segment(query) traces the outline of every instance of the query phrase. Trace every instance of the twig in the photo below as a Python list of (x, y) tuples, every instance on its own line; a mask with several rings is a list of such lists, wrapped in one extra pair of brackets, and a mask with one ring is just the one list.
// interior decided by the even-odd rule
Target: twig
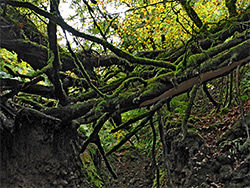
[(81, 150), (80, 149), (80, 153), (83, 153), (87, 147), (89, 145), (87, 144), (94, 143), (95, 143), (96, 139), (98, 139), (98, 134), (105, 122), (107, 121), (111, 114), (107, 112), (103, 114), (98, 120), (93, 131), (89, 137), (84, 143)]
[(99, 136), (97, 136), (96, 139), (95, 143), (97, 146), (102, 156), (107, 167), (109, 171), (115, 179), (117, 179), (117, 175), (116, 174), (113, 170), (106, 156), (103, 148), (101, 144), (101, 142)]
[(172, 183), (172, 178), (170, 170), (170, 165), (168, 160), (167, 151), (167, 147), (166, 143), (165, 136), (163, 128), (162, 119), (161, 117), (162, 115), (160, 110), (157, 111), (158, 115), (158, 125), (160, 137), (162, 144), (164, 159), (164, 166), (167, 171), (167, 178), (169, 181), (169, 186), (173, 188), (174, 188), (173, 181)]
[(152, 128), (153, 138), (152, 152), (152, 156), (154, 168), (156, 172), (157, 184), (157, 188), (161, 187), (160, 186), (159, 173), (158, 163), (157, 165), (156, 161), (155, 151), (156, 141), (156, 133), (155, 128), (153, 122), (153, 117), (151, 117), (150, 122), (151, 130)]
[(113, 133), (119, 131), (119, 130), (127, 128), (127, 126), (131, 124), (136, 122), (137, 121), (146, 117), (153, 114), (163, 106), (169, 99), (163, 99), (159, 101), (158, 101), (154, 107), (149, 111), (132, 119), (131, 119), (126, 122), (122, 124), (118, 127), (117, 127), (112, 130), (111, 129), (111, 133)]
[(142, 121), (142, 122), (131, 131), (126, 135), (125, 136), (122, 140), (109, 151), (105, 154), (108, 155), (117, 150), (123, 145), (133, 136), (146, 125), (146, 124), (150, 119), (153, 114), (150, 116), (149, 116), (143, 120)]

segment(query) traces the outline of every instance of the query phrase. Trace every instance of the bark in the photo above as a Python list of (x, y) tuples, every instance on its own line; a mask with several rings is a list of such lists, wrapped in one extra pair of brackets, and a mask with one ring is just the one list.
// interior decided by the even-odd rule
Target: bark
[(201, 28), (203, 25), (201, 20), (197, 14), (194, 10), (190, 5), (187, 0), (180, 0), (180, 2), (183, 7), (192, 21), (193, 21), (198, 28)]
[[(57, 37), (57, 25), (50, 20), (48, 26), (48, 31), (49, 43), (49, 51), (48, 49), (49, 57), (49, 61), (53, 61), (47, 63), (52, 63), (53, 67), (51, 71), (51, 74), (49, 74), (50, 79), (52, 82), (54, 87), (54, 91), (55, 95), (59, 101), (60, 104), (65, 106), (68, 103), (66, 94), (63, 88), (62, 83), (59, 72), (61, 66), (60, 57), (58, 52)], [(58, 8), (59, 4), (59, 1), (57, 0), (50, 0), (50, 13), (57, 15), (59, 14)]]
[(228, 10), (229, 14), (229, 17), (233, 17), (237, 15), (236, 6), (236, 1), (238, 0), (225, 0), (226, 6)]

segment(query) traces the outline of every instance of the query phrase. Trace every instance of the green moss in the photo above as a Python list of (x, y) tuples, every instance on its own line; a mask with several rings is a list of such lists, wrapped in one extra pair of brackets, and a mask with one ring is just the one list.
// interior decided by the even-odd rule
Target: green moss
[(84, 136), (88, 135), (87, 134), (87, 133), (83, 125), (80, 125), (78, 129), (77, 130), (78, 132)]
[(174, 74), (174, 72), (168, 72), (168, 73), (161, 75), (155, 78), (153, 78), (149, 80), (147, 85), (144, 91), (140, 96), (140, 98), (145, 97), (157, 95), (163, 91), (164, 87), (165, 87), (169, 84), (166, 83), (170, 83), (171, 85), (171, 79), (173, 78)]
[[(189, 118), (189, 122), (193, 124), (198, 121), (200, 121), (200, 118), (193, 116)], [(186, 102), (185, 101), (185, 103), (186, 103)]]
[(160, 53), (156, 58), (158, 60), (162, 59), (166, 59), (172, 56), (177, 52), (177, 54), (182, 47), (176, 47), (178, 48), (174, 48), (170, 50)]
[(191, 128), (187, 129), (188, 136), (189, 135), (197, 135), (198, 134), (198, 130), (195, 128)]
[(109, 103), (105, 100), (104, 100), (100, 102), (99, 103), (95, 108), (95, 111), (98, 112), (104, 112), (105, 111), (105, 107), (109, 105), (106, 104)]
[(187, 67), (192, 66), (194, 66), (201, 62), (205, 59), (207, 58), (205, 54), (204, 53), (200, 53), (198, 54), (192, 55), (188, 57), (187, 63)]
[(177, 65), (176, 70), (178, 71), (179, 70), (183, 70), (184, 68), (183, 61), (182, 61)]
[(159, 86), (162, 84), (156, 83), (153, 83), (149, 84), (146, 88), (146, 89), (141, 96), (147, 96), (151, 95), (151, 94), (159, 91), (161, 87)]
[(176, 119), (178, 120), (168, 120), (166, 123), (166, 127), (171, 128), (180, 128), (182, 123), (180, 119)]
[(145, 85), (146, 87), (147, 83), (144, 79), (137, 77), (131, 77), (133, 78), (129, 78), (122, 83), (115, 91), (111, 97), (115, 97), (116, 96), (120, 93), (132, 83), (135, 81), (138, 81)]
[(174, 76), (174, 72), (167, 72), (169, 73), (162, 74), (157, 77), (152, 79), (151, 82), (159, 82), (167, 84), (165, 83), (169, 82), (170, 82), (170, 81)]
[(181, 69), (177, 70), (175, 73), (175, 77), (181, 76), (183, 72), (183, 70)]
[(209, 128), (214, 129), (217, 127), (217, 123), (214, 123), (210, 125)]
[(243, 150), (250, 147), (250, 139), (247, 139), (239, 148), (240, 151), (244, 151)]

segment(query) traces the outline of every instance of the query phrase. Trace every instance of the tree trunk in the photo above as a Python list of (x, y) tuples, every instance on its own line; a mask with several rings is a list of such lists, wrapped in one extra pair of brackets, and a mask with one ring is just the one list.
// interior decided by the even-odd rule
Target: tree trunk
[(10, 127), (9, 131), (1, 130), (1, 142), (0, 181), (0, 187), (70, 187), (90, 187), (86, 182), (80, 168), (80, 162), (79, 151), (77, 145), (77, 140), (76, 130), (70, 122), (59, 129), (57, 127), (55, 121), (36, 116), (33, 110), (28, 111), (26, 110), (22, 110), (15, 116), (15, 123), (12, 123), (13, 127)]

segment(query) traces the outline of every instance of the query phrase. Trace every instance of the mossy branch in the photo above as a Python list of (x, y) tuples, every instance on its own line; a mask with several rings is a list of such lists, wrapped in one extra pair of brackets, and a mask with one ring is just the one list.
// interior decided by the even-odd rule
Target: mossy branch
[(24, 90), (29, 88), (30, 86), (34, 85), (39, 82), (43, 80), (43, 77), (35, 77), (35, 78), (30, 81), (31, 82), (26, 82), (21, 85), (19, 85), (12, 90), (11, 92), (7, 93), (2, 96), (1, 97), (1, 103), (5, 102), (8, 99), (14, 96), (20, 92)]
[(247, 139), (250, 139), (249, 129), (248, 125), (244, 122), (245, 118), (244, 113), (244, 106), (241, 98), (240, 85), (239, 87), (240, 83), (240, 65), (238, 65), (236, 69), (236, 88), (237, 96), (240, 107), (241, 117), (244, 125), (246, 129), (247, 137)]
[[(104, 86), (99, 89), (101, 92), (106, 93), (112, 91), (118, 87), (119, 87), (119, 85), (123, 82), (125, 78), (121, 78), (116, 81), (109, 83), (109, 84)], [(96, 92), (92, 90), (88, 91), (90, 92), (82, 93), (73, 100), (73, 102), (81, 101), (96, 97)]]
[(86, 141), (84, 143), (81, 150), (80, 149), (80, 153), (83, 153), (84, 152), (88, 145), (88, 144), (93, 143), (95, 143), (96, 139), (98, 139), (98, 134), (105, 122), (107, 121), (111, 114), (107, 112), (105, 113), (100, 117), (96, 123), (93, 131)]
[[(59, 58), (57, 39), (57, 25), (51, 20), (49, 20), (49, 25), (48, 23), (47, 31), (49, 40), (49, 55), (48, 53), (49, 59), (49, 65), (50, 61), (53, 61), (52, 65), (53, 65), (52, 73), (51, 78), (52, 76), (52, 80), (54, 87), (54, 91), (55, 95), (59, 100), (60, 104), (64, 106), (68, 104), (68, 101), (67, 96), (63, 88), (59, 73), (59, 71), (61, 67), (60, 56)], [(51, 14), (56, 14), (58, 11), (58, 2), (55, 0), (51, 0), (50, 4), (50, 8)]]
[(82, 63), (77, 57), (73, 51), (67, 38), (67, 36), (65, 30), (64, 31), (64, 32), (68, 49), (70, 53), (74, 59), (74, 63), (77, 68), (82, 75), (86, 80), (88, 84), (99, 96), (104, 98), (105, 96), (106, 95), (102, 93), (91, 81), (90, 77), (84, 67)]
[(121, 91), (127, 87), (128, 87), (128, 85), (134, 81), (138, 81), (142, 83), (146, 86), (147, 84), (147, 82), (143, 79), (139, 77), (133, 77), (126, 79), (114, 92), (110, 97), (114, 97), (118, 96)]
[(198, 15), (193, 8), (192, 8), (187, 0), (179, 0), (182, 6), (190, 18), (195, 24), (198, 28), (200, 28), (204, 25), (203, 24), (201, 20)]
[(105, 154), (105, 152), (101, 144), (101, 142), (99, 136), (97, 136), (96, 139), (95, 143), (97, 146), (103, 158), (107, 168), (108, 168), (109, 171), (115, 179), (117, 179), (117, 175), (116, 174), (112, 168)]
[(153, 117), (151, 117), (150, 121), (150, 125), (152, 130), (153, 136), (152, 152), (152, 161), (154, 166), (155, 172), (156, 170), (157, 188), (161, 187), (160, 186), (160, 178), (159, 169), (158, 165), (156, 161), (156, 156), (155, 152), (156, 144), (157, 137), (155, 128), (153, 122)]
[(152, 116), (152, 114), (153, 114), (163, 106), (168, 100), (169, 99), (163, 99), (159, 101), (158, 101), (154, 107), (149, 111), (132, 119), (131, 119), (126, 122), (122, 124), (118, 127), (117, 127), (112, 130), (111, 129), (111, 133), (113, 133), (119, 131), (119, 130), (127, 128), (130, 124), (135, 123), (135, 122), (140, 120), (148, 116)]
[(199, 87), (197, 86), (199, 85), (194, 85), (194, 86), (191, 91), (190, 96), (190, 97), (187, 108), (185, 114), (182, 124), (182, 126), (183, 138), (184, 140), (187, 135), (187, 128), (188, 130), (187, 123), (191, 113), (191, 111), (193, 104), (196, 94), (197, 91)]
[(110, 43), (104, 40), (94, 36), (80, 32), (75, 29), (69, 25), (61, 18), (47, 12), (30, 3), (26, 2), (11, 1), (5, 0), (0, 0), (0, 3), (2, 3), (17, 7), (30, 8), (28, 9), (32, 10), (38, 14), (43, 16), (47, 18), (54, 23), (57, 24), (62, 27), (63, 30), (66, 30), (73, 34), (74, 36), (83, 38), (90, 41), (100, 44), (105, 48), (107, 47), (108, 48), (115, 54), (119, 57), (123, 58), (132, 63), (144, 65), (151, 65), (161, 67), (168, 68), (172, 70), (175, 70), (175, 65), (165, 61), (156, 60), (148, 59), (149, 58), (135, 57), (135, 56), (116, 47)]
[(116, 151), (117, 150), (123, 145), (133, 136), (146, 125), (146, 124), (151, 118), (151, 116), (149, 116), (143, 120), (142, 121), (142, 122), (131, 131), (116, 145), (109, 151), (105, 154), (108, 155)]
[(237, 14), (236, 7), (236, 1), (238, 0), (225, 0), (225, 3), (229, 13), (229, 17), (231, 17), (229, 18), (237, 16), (238, 12)]
[(53, 61), (52, 62), (48, 61), (48, 64), (42, 68), (43, 69), (38, 70), (29, 76), (32, 77), (36, 77), (45, 73), (53, 67), (52, 65)]
[(37, 110), (41, 110), (45, 109), (45, 107), (39, 103), (34, 100), (27, 98), (23, 96), (16, 96), (16, 98), (20, 101), (24, 102), (33, 106), (33, 108)]
[(169, 186), (172, 188), (174, 187), (173, 184), (173, 182), (170, 170), (170, 165), (168, 159), (167, 152), (167, 148), (168, 150), (165, 138), (164, 129), (163, 130), (162, 115), (160, 108), (157, 112), (158, 118), (158, 125), (160, 137), (162, 144), (163, 155), (164, 161), (164, 166), (167, 172), (167, 178), (169, 182)]

